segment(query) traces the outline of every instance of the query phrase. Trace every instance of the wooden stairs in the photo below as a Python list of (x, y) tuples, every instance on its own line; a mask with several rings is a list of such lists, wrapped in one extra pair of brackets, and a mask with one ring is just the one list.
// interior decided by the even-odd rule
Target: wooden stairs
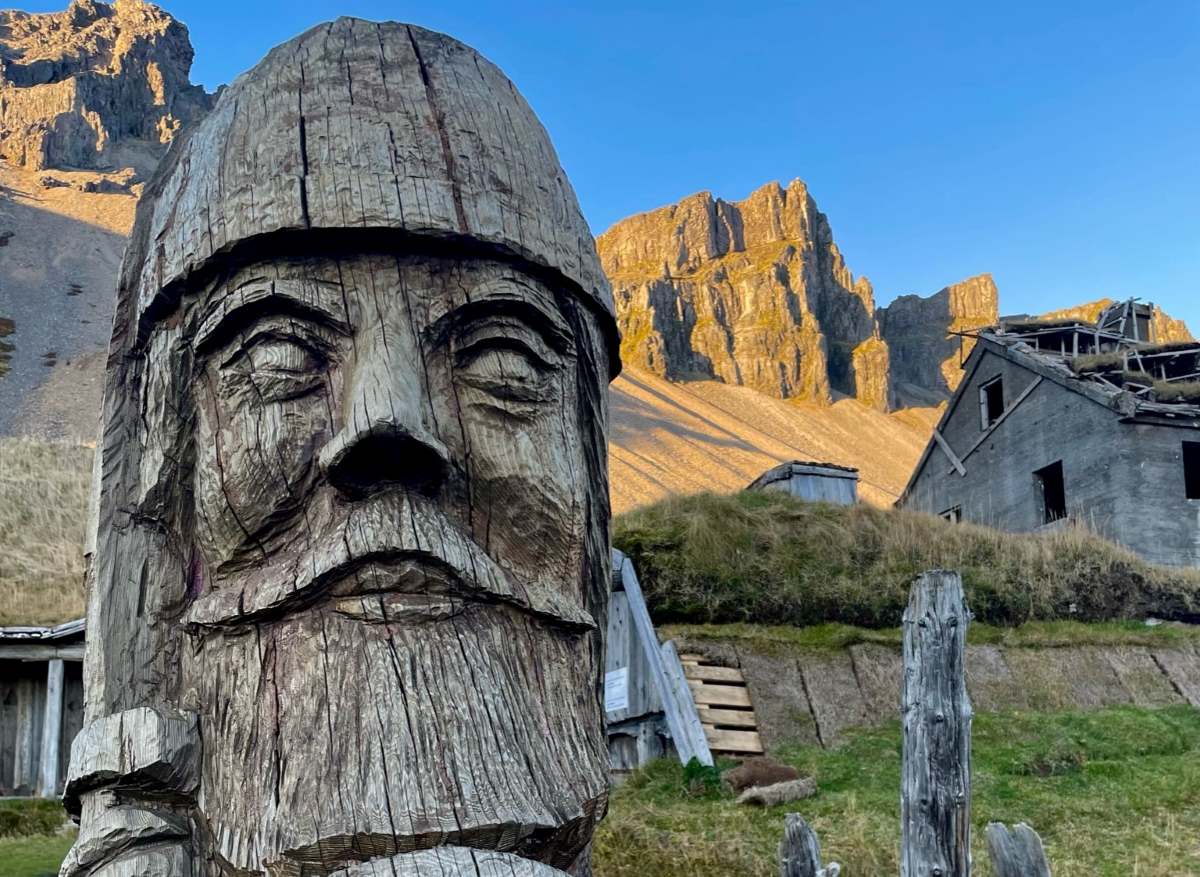
[(747, 687), (741, 669), (716, 666), (699, 655), (685, 654), (679, 656), (710, 750), (715, 754), (743, 757), (763, 754), (764, 750), (757, 728), (757, 721)]

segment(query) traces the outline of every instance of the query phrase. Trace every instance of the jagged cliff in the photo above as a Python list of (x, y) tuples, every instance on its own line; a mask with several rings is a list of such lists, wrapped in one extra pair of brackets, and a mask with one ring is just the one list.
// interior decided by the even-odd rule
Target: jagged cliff
[(601, 257), (614, 287), (623, 337), (623, 362), (673, 380), (711, 379), (752, 388), (775, 397), (830, 402), (835, 391), (880, 411), (894, 405), (930, 405), (946, 400), (958, 385), (960, 356), (971, 348), (951, 333), (994, 323), (998, 318), (998, 295), (990, 274), (973, 277), (928, 297), (903, 296), (887, 308), (875, 308), (872, 286), (865, 277), (854, 278), (834, 240), (830, 226), (803, 183), (796, 179), (785, 188), (771, 182), (741, 202), (727, 202), (702, 192), (673, 205), (623, 220), (598, 238)]
[(614, 288), (622, 334), (622, 356), (626, 364), (672, 379), (714, 379), (751, 388), (778, 398), (799, 398), (830, 402), (834, 390), (882, 411), (890, 408), (889, 351), (878, 331), (872, 288), (866, 278), (854, 279), (834, 241), (830, 226), (801, 181), (795, 180), (785, 188), (771, 182), (742, 201), (731, 203), (702, 192), (673, 205), (623, 220), (598, 238), (601, 259)]
[(952, 334), (995, 324), (999, 318), (998, 291), (990, 274), (982, 274), (946, 287), (928, 298), (915, 295), (902, 296), (878, 311), (881, 335), (890, 348), (892, 385), (898, 402), (904, 405), (936, 404), (952, 396), (962, 379), (960, 364), (974, 347), (974, 339)]
[(193, 53), (186, 27), (162, 10), (141, 0), (118, 0), (112, 6), (87, 0), (74, 0), (64, 13), (33, 14), (12, 10), (0, 11), (0, 157), (29, 171), (51, 168), (113, 169), (124, 165), (149, 166), (182, 126), (206, 113), (212, 98), (188, 80)]

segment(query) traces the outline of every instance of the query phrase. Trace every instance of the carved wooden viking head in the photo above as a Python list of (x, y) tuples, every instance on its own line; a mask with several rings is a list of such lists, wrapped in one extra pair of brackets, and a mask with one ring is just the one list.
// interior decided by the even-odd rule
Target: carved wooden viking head
[(605, 386), (617, 367), (611, 296), (587, 226), (543, 128), (503, 73), (464, 44), (417, 27), (340, 18), (280, 46), (224, 92), (212, 114), (173, 148), (145, 194), (124, 265), (108, 370), (98, 526), (88, 610), (88, 725), (74, 749), (67, 805), (83, 810), (80, 840), (63, 870), (70, 874), (550, 874), (580, 866), (608, 789), (599, 678), (609, 574)]

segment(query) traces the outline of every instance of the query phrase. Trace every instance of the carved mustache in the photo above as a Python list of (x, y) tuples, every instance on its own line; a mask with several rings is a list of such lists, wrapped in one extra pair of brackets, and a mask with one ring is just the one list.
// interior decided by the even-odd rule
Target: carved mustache
[(185, 613), (184, 622), (204, 628), (241, 626), (280, 618), (332, 598), (336, 612), (366, 621), (393, 622), (451, 617), (473, 603), (504, 603), (544, 619), (578, 629), (595, 629), (595, 619), (578, 603), (543, 581), (522, 581), (496, 563), (474, 540), (462, 533), (424, 499), (408, 493), (390, 493), (352, 508), (340, 526), (329, 527), (291, 561), (255, 567), (239, 578), (237, 587), (221, 587), (199, 597)]

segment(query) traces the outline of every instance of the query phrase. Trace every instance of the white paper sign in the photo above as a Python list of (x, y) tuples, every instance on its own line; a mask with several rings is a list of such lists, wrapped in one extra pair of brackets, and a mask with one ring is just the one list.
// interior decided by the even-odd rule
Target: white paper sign
[(625, 710), (629, 707), (628, 686), (628, 667), (605, 673), (605, 709), (608, 714)]

